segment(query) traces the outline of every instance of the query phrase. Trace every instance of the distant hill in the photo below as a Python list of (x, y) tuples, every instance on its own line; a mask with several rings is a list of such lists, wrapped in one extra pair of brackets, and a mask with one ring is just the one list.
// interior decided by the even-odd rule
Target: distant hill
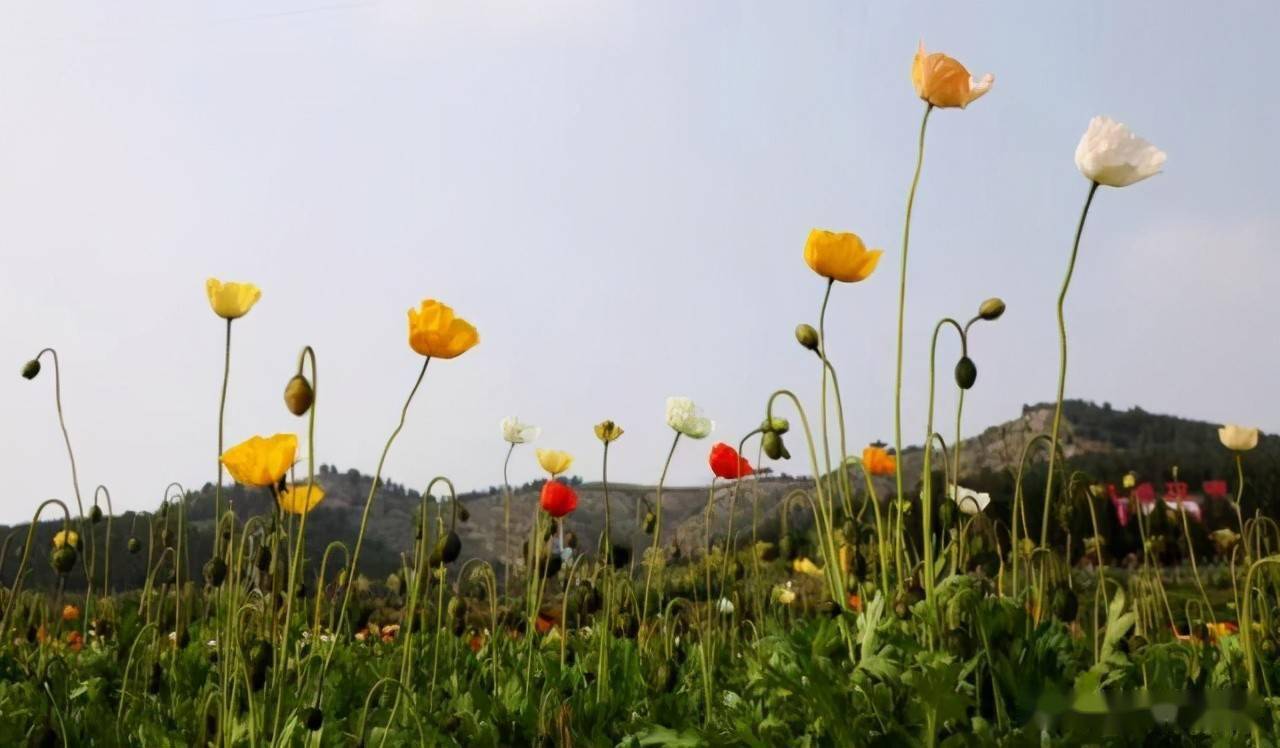
[[(1083, 470), (1098, 481), (1116, 483), (1130, 470), (1161, 487), (1174, 468), (1195, 489), (1205, 480), (1226, 478), (1235, 486), (1233, 457), (1218, 443), (1217, 425), (1135, 409), (1123, 410), (1074, 399), (1065, 404), (1062, 442), (1072, 470)], [(988, 428), (960, 445), (962, 481), (966, 486), (993, 493), (993, 515), (1007, 515), (1018, 459), (1030, 436), (1049, 429), (1053, 405), (1026, 405), (1018, 418)], [(371, 513), (360, 570), (372, 578), (383, 578), (398, 567), (401, 553), (411, 554), (419, 494), (393, 481), (383, 481)], [(354, 542), (372, 477), (323, 465), (317, 474), (328, 495), (308, 518), (308, 562), (315, 565), (330, 541)], [(501, 489), (492, 487), (459, 495), (471, 518), (457, 527), (463, 542), (463, 558), (479, 558), (499, 564), (503, 556), (503, 506)], [(148, 518), (159, 532), (160, 518), (131, 512), (112, 520), (111, 578), (115, 589), (139, 587), (144, 575)], [(780, 525), (779, 504), (790, 491), (812, 486), (812, 480), (778, 474), (744, 482), (739, 489), (735, 528), (743, 536), (749, 536), (753, 500), (759, 507), (761, 535), (774, 538)], [(664, 491), (664, 540), (690, 553), (704, 545), (708, 488), (675, 487)], [(1274, 516), (1280, 516), (1272, 499), (1280, 486), (1280, 438), (1264, 436), (1257, 450), (1247, 455), (1246, 510), (1257, 506)], [(641, 550), (650, 540), (637, 524), (637, 502), (653, 502), (656, 491), (650, 486), (611, 483), (610, 492), (615, 540)], [(187, 493), (190, 568), (196, 577), (211, 548), (213, 485)], [(580, 497), (579, 508), (565, 523), (586, 550), (593, 551), (604, 524), (603, 486), (573, 478)], [(513, 553), (519, 554), (537, 504), (540, 481), (513, 487), (511, 520)], [(27, 585), (53, 585), (46, 551), (59, 524), (49, 521), (38, 526)], [(225, 485), (223, 494), (241, 518), (266, 512), (270, 500), (264, 490)], [(1037, 456), (1025, 474), (1028, 521), (1037, 528), (1045, 465)], [(0, 538), (14, 535), (0, 565), (0, 582), (11, 584), (27, 525), (0, 528)], [(716, 489), (712, 534), (723, 539), (733, 487), (722, 483)], [(912, 494), (919, 485), (922, 451), (918, 446), (904, 449), (903, 465)], [(788, 436), (794, 459), (770, 465), (777, 470), (807, 471), (798, 433)], [(809, 513), (803, 502), (795, 502), (790, 515), (791, 528), (808, 528)], [(68, 589), (83, 588), (84, 574), (78, 569), (67, 578)], [(144, 547), (136, 556), (126, 551), (129, 537), (139, 537)], [(892, 495), (892, 480), (876, 481), (882, 500)], [(100, 544), (105, 535), (106, 521), (95, 527)], [(944, 418), (936, 426), (944, 434), (950, 430)]]

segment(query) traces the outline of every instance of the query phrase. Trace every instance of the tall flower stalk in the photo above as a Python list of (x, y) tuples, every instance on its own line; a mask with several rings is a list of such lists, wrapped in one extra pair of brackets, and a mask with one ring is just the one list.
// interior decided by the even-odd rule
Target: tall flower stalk
[(1051, 504), (1067, 371), (1067, 338), (1064, 313), (1065, 302), (1076, 264), (1083, 228), (1096, 192), (1100, 186), (1126, 187), (1159, 173), (1166, 159), (1164, 153), (1135, 135), (1124, 125), (1105, 117), (1094, 117), (1077, 146), (1075, 160), (1078, 169), (1089, 181), (1089, 189), (1077, 226), (1067, 269), (1057, 301), (1060, 363), (1055, 408), (1050, 437), (1049, 468), (1046, 482), (1040, 546), (1047, 545)]

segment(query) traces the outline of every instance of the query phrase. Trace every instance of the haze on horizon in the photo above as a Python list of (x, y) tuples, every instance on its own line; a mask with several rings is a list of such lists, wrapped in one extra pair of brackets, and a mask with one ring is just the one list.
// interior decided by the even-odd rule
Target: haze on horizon
[[(433, 362), (383, 474), (415, 488), (444, 473), (463, 490), (501, 482), (500, 418), (514, 414), (543, 428), (538, 444), (575, 453), (574, 473), (598, 479), (600, 450), (591, 425), (611, 417), (627, 431), (611, 450), (610, 479), (654, 483), (672, 436), (662, 416), (667, 395), (692, 396), (718, 424), (710, 440), (679, 447), (670, 481), (702, 484), (712, 441), (734, 442), (760, 421), (770, 392), (793, 387), (816, 415), (819, 369), (791, 336), (797, 322), (815, 322), (824, 283), (802, 263), (803, 238), (812, 226), (855, 231), (887, 255), (867, 282), (836, 288), (828, 318), (829, 351), (840, 372), (852, 448), (892, 435), (896, 287), (904, 204), (921, 110), (908, 73), (918, 39), (995, 78), (994, 90), (967, 110), (933, 115), (912, 235), (903, 441), (922, 441), (929, 335), (940, 316), (967, 318), (988, 295), (1008, 301), (1005, 318), (976, 328), (970, 346), (980, 377), (965, 402), (966, 435), (1017, 416), (1021, 405), (1053, 398), (1058, 358), (1054, 306), (1086, 184), (1073, 165), (1073, 149), (1092, 115), (1115, 116), (1170, 155), (1164, 174), (1124, 190), (1102, 189), (1089, 220), (1067, 309), (1071, 351), (1067, 396), (1280, 431), (1280, 403), (1271, 394), (1278, 354), (1268, 301), (1276, 276), (1277, 99), (1271, 95), (1276, 4), (988, 4), (979, 12), (955, 4), (520, 3), (237, 1), (182, 7), (155, 1), (105, 5), (53, 1), (0, 7), (0, 373), (1, 522), (25, 521), (42, 498), (73, 496), (54, 408), (51, 366), (33, 383), (17, 376), (22, 363), (46, 345), (62, 356), (64, 405), (87, 502), (97, 484), (109, 486), (117, 510), (154, 508), (170, 480), (195, 488), (214, 478), (223, 328), (203, 294), (207, 276), (257, 282), (264, 297), (236, 326), (226, 426), (228, 446), (256, 433), (306, 430), (280, 401), (303, 344), (319, 351), (317, 461), (371, 473), (421, 362), (406, 344), (405, 311), (425, 297), (441, 298), (480, 328), (481, 345), (457, 360)], [(949, 376), (959, 345), (950, 336), (939, 346), (939, 412), (949, 424), (956, 403)], [(512, 458), (513, 483), (540, 476), (531, 447)], [(809, 473), (797, 435), (782, 471)]]

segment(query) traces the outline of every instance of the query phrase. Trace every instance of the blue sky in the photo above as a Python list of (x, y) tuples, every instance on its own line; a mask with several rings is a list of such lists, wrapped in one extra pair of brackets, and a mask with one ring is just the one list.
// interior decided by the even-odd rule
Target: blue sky
[[(662, 419), (666, 395), (691, 395), (718, 424), (713, 439), (735, 442), (760, 419), (769, 392), (790, 386), (814, 409), (819, 370), (791, 338), (795, 323), (815, 320), (823, 284), (802, 262), (802, 243), (811, 226), (856, 231), (887, 256), (871, 280), (837, 288), (829, 314), (829, 351), (841, 374), (852, 445), (892, 438), (893, 337), (903, 208), (922, 105), (910, 87), (910, 62), (918, 39), (996, 77), (993, 92), (967, 109), (933, 116), (912, 237), (904, 419), (908, 442), (922, 439), (928, 336), (941, 315), (966, 316), (988, 295), (1007, 299), (1007, 317), (975, 331), (971, 346), (981, 376), (966, 401), (966, 434), (1018, 415), (1021, 404), (1052, 398), (1058, 365), (1054, 305), (1086, 183), (1073, 167), (1073, 148), (1093, 114), (1114, 116), (1170, 154), (1164, 175), (1096, 199), (1068, 305), (1071, 357), (1068, 396), (1280, 430), (1280, 402), (1271, 396), (1277, 355), (1268, 302), (1276, 273), (1277, 99), (1272, 95), (1277, 5), (950, 3), (607, 3), (253, 2), (211, 4), (41, 2), (0, 7), (0, 344), (13, 374), (0, 380), (0, 466), (7, 486), (0, 521), (24, 519), (42, 498), (72, 496), (52, 402), (52, 377), (26, 382), (16, 372), (43, 345), (63, 356), (64, 403), (86, 495), (104, 483), (120, 508), (152, 508), (173, 479), (195, 488), (214, 477), (222, 334), (202, 291), (207, 276), (258, 282), (263, 300), (235, 329), (226, 440), (305, 427), (279, 399), (303, 344), (320, 353), (318, 460), (371, 472), (420, 363), (406, 343), (405, 311), (426, 296), (442, 299), (478, 325), (482, 344), (462, 358), (434, 363), (385, 474), (416, 487), (443, 473), (464, 489), (500, 482), (503, 450), (496, 423), (510, 413), (544, 427), (540, 444), (576, 453), (575, 473), (598, 478), (599, 447), (590, 426), (611, 417), (628, 432), (611, 452), (611, 477), (654, 482), (671, 436)], [(709, 442), (682, 446), (671, 471), (675, 483), (703, 482)], [(531, 448), (513, 458), (513, 480), (538, 476)], [(959, 346), (947, 338), (939, 352), (944, 383)], [(949, 415), (955, 392), (945, 387), (938, 404)]]

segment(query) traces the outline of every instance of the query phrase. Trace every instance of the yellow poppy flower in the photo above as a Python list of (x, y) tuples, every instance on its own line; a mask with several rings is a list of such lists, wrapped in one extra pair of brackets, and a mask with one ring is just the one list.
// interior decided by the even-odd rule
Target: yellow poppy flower
[(611, 420), (606, 420), (594, 426), (594, 430), (596, 435), (599, 440), (605, 443), (614, 441), (624, 434), (623, 429)]
[(813, 271), (822, 276), (833, 280), (852, 283), (864, 280), (871, 275), (876, 268), (882, 254), (882, 250), (868, 250), (859, 236), (853, 233), (843, 233), (814, 229), (809, 234), (805, 244), (804, 253), (805, 261)]
[(418, 309), (410, 309), (408, 313), (409, 325), (409, 343), (412, 349), (423, 356), (446, 359), (457, 357), (477, 344), (479, 339), (476, 329), (464, 319), (456, 317), (451, 307), (432, 299), (423, 300)]
[(553, 476), (553, 477), (567, 471), (573, 461), (573, 457), (568, 453), (563, 451), (540, 448), (536, 450), (536, 455), (541, 467)]
[(249, 283), (229, 282), (225, 283), (215, 278), (209, 278), (206, 283), (206, 289), (211, 307), (218, 316), (229, 320), (241, 317), (248, 313), (261, 296), (261, 291), (256, 285)]
[(293, 463), (298, 445), (296, 434), (277, 434), (270, 437), (254, 436), (224, 452), (221, 458), (223, 464), (238, 482), (253, 486), (268, 487), (276, 485), (287, 472)]
[(942, 53), (927, 53), (922, 40), (912, 63), (912, 81), (916, 92), (921, 99), (936, 107), (945, 108), (963, 108), (988, 92), (994, 82), (991, 74), (984, 75), (980, 81), (975, 82), (968, 70), (960, 62)]
[(325, 492), (319, 484), (305, 484), (290, 484), (279, 495), (278, 499), (282, 510), (288, 513), (301, 515), (308, 513), (318, 505), (325, 498)]
[(823, 574), (822, 569), (807, 557), (801, 557), (793, 560), (793, 572), (814, 576), (820, 576)]
[(73, 548), (78, 548), (80, 544), (79, 534), (73, 530), (59, 530), (53, 537), (52, 544), (55, 549), (63, 547), (65, 545), (69, 545)]

